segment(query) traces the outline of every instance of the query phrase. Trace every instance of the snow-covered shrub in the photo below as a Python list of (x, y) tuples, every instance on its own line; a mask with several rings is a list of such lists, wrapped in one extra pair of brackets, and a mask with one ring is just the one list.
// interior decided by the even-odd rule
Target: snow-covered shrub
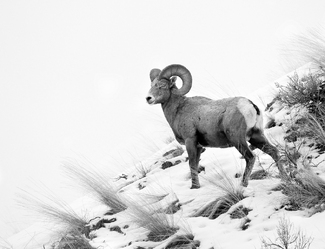
[[(290, 136), (299, 137), (306, 137), (315, 139), (320, 149), (325, 149), (324, 128), (325, 130), (325, 59), (321, 58), (316, 60), (318, 64), (318, 70), (311, 70), (307, 75), (300, 76), (296, 73), (290, 77), (288, 83), (285, 85), (277, 85), (279, 91), (275, 99), (287, 107), (292, 108), (303, 108), (308, 111), (299, 116), (289, 128), (291, 132)], [(315, 51), (325, 51), (325, 42), (323, 39), (320, 47), (317, 47), (312, 40), (301, 40), (304, 46), (308, 48), (306, 53), (310, 52), (308, 49)], [(311, 59), (316, 59), (312, 56), (320, 56), (320, 53), (310, 54)]]
[(325, 69), (322, 69), (317, 72), (311, 72), (307, 75), (300, 77), (296, 72), (293, 76), (289, 77), (289, 82), (285, 85), (277, 85), (279, 91), (276, 99), (288, 107), (299, 106), (306, 107), (310, 113), (315, 114), (317, 118), (319, 114), (323, 114), (325, 109), (323, 104), (325, 100)]
[(311, 244), (313, 239), (312, 238), (305, 235), (300, 229), (296, 230), (294, 228), (292, 223), (290, 223), (287, 219), (283, 218), (282, 217), (279, 221), (276, 231), (277, 233), (277, 237), (274, 241), (268, 238), (262, 238), (262, 249), (307, 249), (309, 248)]

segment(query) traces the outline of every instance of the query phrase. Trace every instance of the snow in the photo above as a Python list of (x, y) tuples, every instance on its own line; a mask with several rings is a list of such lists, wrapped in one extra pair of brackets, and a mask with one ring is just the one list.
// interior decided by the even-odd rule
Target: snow
[[(325, 212), (321, 212), (311, 215), (310, 211), (306, 210), (289, 211), (284, 208), (287, 197), (280, 191), (275, 189), (279, 184), (278, 172), (271, 157), (257, 150), (253, 152), (258, 156), (253, 170), (266, 169), (270, 172), (271, 176), (261, 180), (250, 180), (248, 187), (244, 189), (245, 198), (237, 203), (226, 212), (215, 219), (210, 219), (206, 217), (192, 217), (196, 211), (222, 194), (213, 182), (221, 180), (222, 175), (227, 175), (239, 189), (239, 178), (235, 175), (242, 175), (245, 165), (244, 161), (235, 149), (207, 149), (202, 155), (200, 163), (206, 169), (199, 174), (201, 183), (201, 189), (190, 189), (191, 182), (186, 150), (182, 155), (176, 157), (162, 156), (167, 152), (177, 148), (177, 142), (171, 142), (151, 157), (142, 161), (138, 166), (145, 168), (147, 172), (145, 176), (133, 167), (127, 172), (120, 172), (120, 177), (123, 173), (128, 179), (122, 177), (114, 183), (121, 189), (122, 195), (129, 201), (137, 203), (144, 206), (149, 203), (157, 209), (165, 209), (169, 204), (176, 202), (180, 204), (180, 210), (173, 214), (166, 215), (180, 228), (176, 234), (161, 242), (155, 242), (145, 241), (148, 231), (132, 222), (131, 207), (115, 215), (104, 215), (105, 207), (97, 203), (87, 196), (72, 205), (77, 210), (88, 210), (92, 217), (115, 218), (116, 221), (105, 225), (105, 228), (101, 228), (92, 232), (93, 237), (89, 243), (95, 248), (108, 249), (146, 247), (164, 248), (170, 240), (179, 234), (192, 233), (195, 240), (200, 241), (200, 248), (204, 249), (215, 248), (230, 249), (239, 248), (244, 249), (261, 248), (261, 238), (275, 239), (279, 219), (284, 217), (290, 221), (296, 230), (300, 229), (308, 236), (314, 238), (309, 249), (316, 249), (325, 248)], [(38, 223), (10, 238), (8, 242), (14, 248), (34, 248), (43, 244), (45, 248), (50, 248), (50, 242), (49, 233), (44, 233), (44, 223)], [(253, 93), (249, 97), (260, 105), (264, 106), (271, 101), (275, 88), (273, 83), (263, 89)], [(277, 124), (287, 121), (292, 113), (280, 106), (274, 106), (273, 110), (264, 113), (265, 123), (272, 117)], [(284, 145), (284, 126), (276, 126), (266, 130), (266, 134), (270, 141)], [(317, 165), (314, 169), (321, 177), (325, 178), (324, 153), (315, 159), (316, 152), (306, 146), (301, 152), (314, 155), (313, 162)], [(245, 217), (234, 219), (229, 215), (240, 205), (250, 210)], [(307, 72), (315, 65), (309, 64), (297, 70), (298, 73)], [(173, 164), (178, 161), (178, 165), (163, 169), (162, 165), (165, 161), (169, 161)], [(283, 85), (289, 76), (284, 76), (276, 82)], [(165, 197), (160, 201), (150, 203), (150, 195), (152, 199)], [(121, 232), (109, 229), (116, 226), (121, 228)], [(45, 230), (55, 230), (48, 223)], [(242, 227), (246, 222), (248, 227), (243, 231)], [(26, 246), (27, 239), (31, 242)]]

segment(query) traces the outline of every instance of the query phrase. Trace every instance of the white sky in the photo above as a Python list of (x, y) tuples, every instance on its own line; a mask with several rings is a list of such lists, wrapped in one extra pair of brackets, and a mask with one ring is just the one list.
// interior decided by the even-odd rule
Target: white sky
[[(324, 25), (325, 1), (261, 1), (207, 1), (175, 0), (153, 1), (149, 0), (109, 1), (61, 1), (23, 1), (0, 1), (0, 207), (0, 237), (6, 237), (22, 228), (23, 212), (17, 210), (14, 199), (19, 188), (26, 189), (41, 179), (52, 190), (68, 200), (73, 199), (75, 193), (65, 186), (63, 176), (58, 174), (62, 159), (84, 157), (95, 163), (100, 163), (109, 168), (108, 160), (118, 148), (122, 156), (124, 146), (132, 154), (140, 153), (142, 145), (150, 147), (144, 140), (153, 139), (155, 134), (165, 138), (164, 129), (158, 128), (164, 121), (160, 107), (146, 106), (145, 97), (150, 86), (149, 69), (156, 67), (162, 68), (173, 63), (183, 64), (192, 72), (194, 80), (192, 94), (201, 94), (217, 98), (229, 95), (246, 94), (281, 76), (288, 69), (283, 67), (282, 48), (291, 49), (291, 35)], [(290, 66), (296, 66), (297, 60), (291, 58)]]

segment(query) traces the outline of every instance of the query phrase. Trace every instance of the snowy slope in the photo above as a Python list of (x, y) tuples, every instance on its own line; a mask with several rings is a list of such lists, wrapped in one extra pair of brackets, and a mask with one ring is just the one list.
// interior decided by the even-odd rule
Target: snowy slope
[[(89, 226), (94, 228), (101, 220), (106, 221), (102, 227), (91, 231), (88, 237), (89, 244), (95, 248), (111, 249), (120, 248), (164, 248), (176, 235), (193, 234), (195, 243), (186, 248), (198, 248), (207, 249), (211, 248), (234, 249), (239, 248), (244, 249), (261, 248), (261, 238), (268, 238), (275, 241), (277, 228), (280, 219), (284, 218), (291, 222), (295, 229), (301, 229), (306, 235), (313, 238), (310, 248), (315, 249), (325, 248), (325, 212), (316, 212), (310, 209), (302, 210), (291, 210), (288, 206), (287, 197), (278, 188), (280, 181), (277, 170), (271, 157), (258, 150), (253, 151), (257, 157), (253, 172), (263, 169), (269, 172), (267, 176), (258, 180), (251, 179), (247, 188), (243, 189), (245, 198), (241, 200), (233, 206), (225, 213), (214, 219), (194, 216), (202, 207), (224, 194), (213, 182), (222, 182), (225, 177), (229, 179), (237, 189), (241, 189), (239, 185), (240, 177), (244, 171), (245, 163), (240, 154), (234, 148), (222, 149), (209, 148), (202, 154), (200, 164), (205, 169), (200, 173), (201, 189), (190, 189), (191, 183), (186, 151), (173, 156), (173, 150), (181, 150), (177, 142), (172, 142), (151, 157), (144, 160), (137, 167), (133, 167), (127, 172), (120, 172), (115, 183), (122, 197), (130, 204), (129, 208), (116, 214), (105, 214), (109, 208), (93, 204), (88, 208), (95, 214)], [(162, 241), (148, 241), (149, 232), (134, 221), (134, 210), (132, 210), (132, 203), (148, 208), (155, 215), (162, 215), (170, 220), (172, 224), (179, 228), (176, 233)], [(270, 141), (285, 146), (284, 138), (286, 129), (285, 123), (292, 118), (292, 110), (288, 110), (275, 103), (272, 109), (264, 113), (265, 124), (272, 118), (277, 125), (266, 130), (266, 134)], [(316, 165), (313, 169), (321, 177), (325, 179), (325, 166), (322, 162), (325, 158), (325, 154), (318, 155), (317, 151), (305, 144), (301, 147), (302, 159), (304, 153), (312, 156), (308, 158)], [(276, 89), (273, 83), (263, 89), (248, 96), (263, 109), (272, 101)], [(31, 233), (26, 231), (12, 237), (8, 242), (15, 248), (21, 248), (18, 242)], [(53, 242), (56, 238), (44, 238), (38, 242), (46, 248), (51, 248)], [(308, 72), (315, 64), (309, 64), (297, 70), (299, 73)], [(248, 211), (243, 216), (237, 217), (233, 215), (237, 210), (243, 208)], [(280, 84), (286, 84), (287, 75), (276, 81)], [(85, 210), (84, 201), (75, 206)], [(173, 207), (173, 212), (166, 212), (168, 207)], [(145, 174), (141, 173), (139, 169), (145, 169)], [(34, 248), (31, 244), (26, 248)], [(303, 164), (302, 160), (297, 162)]]
[[(199, 175), (203, 184), (199, 190), (191, 190), (188, 163), (184, 162), (186, 158), (186, 152), (181, 156), (168, 161), (182, 160), (180, 164), (164, 170), (160, 168), (163, 161), (153, 164), (144, 165), (151, 168), (147, 176), (135, 181), (123, 189), (125, 194), (132, 196), (137, 196), (142, 193), (153, 193), (157, 196), (167, 194), (161, 205), (173, 203), (176, 199), (181, 208), (173, 216), (175, 223), (182, 228), (179, 232), (190, 231), (196, 240), (200, 241), (200, 248), (261, 248), (261, 237), (274, 238), (279, 219), (285, 217), (289, 219), (296, 228), (300, 228), (307, 234), (313, 237), (313, 242), (311, 248), (325, 248), (324, 238), (325, 230), (325, 213), (317, 213), (310, 217), (309, 211), (288, 211), (285, 207), (287, 198), (279, 191), (272, 190), (281, 182), (276, 176), (276, 169), (271, 165), (272, 161), (267, 155), (259, 153), (259, 159), (255, 165), (255, 170), (271, 167), (275, 175), (262, 180), (251, 180), (248, 187), (244, 191), (246, 198), (239, 202), (226, 213), (221, 215), (216, 219), (209, 219), (205, 217), (192, 217), (195, 211), (220, 195), (220, 190), (213, 185), (212, 180), (218, 181), (219, 174), (216, 174), (215, 167), (237, 182), (236, 173), (243, 172), (243, 163), (238, 152), (232, 149), (210, 149), (202, 155), (201, 165), (207, 169)], [(160, 242), (153, 242), (143, 241), (146, 237), (147, 232), (142, 229), (138, 229), (128, 218), (127, 209), (124, 213), (102, 217), (108, 219), (116, 218), (115, 222), (106, 225), (107, 229), (103, 228), (92, 233), (95, 237), (90, 244), (96, 248), (123, 248), (152, 247), (163, 248), (168, 241)], [(235, 209), (242, 205), (250, 210), (246, 217), (238, 219), (232, 219), (231, 214)], [(128, 229), (123, 229), (121, 234), (107, 230), (113, 226), (125, 227), (127, 225)], [(280, 132), (276, 127), (269, 134)], [(246, 221), (248, 226), (244, 231), (242, 227)], [(317, 160), (325, 160), (324, 155)], [(323, 169), (321, 174), (325, 173)]]

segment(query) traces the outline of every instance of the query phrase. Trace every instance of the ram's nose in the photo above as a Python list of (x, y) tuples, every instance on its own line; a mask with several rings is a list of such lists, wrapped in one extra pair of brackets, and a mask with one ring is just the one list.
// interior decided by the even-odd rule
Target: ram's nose
[(146, 100), (148, 104), (153, 104), (154, 102), (154, 97), (152, 96), (148, 96), (147, 95)]

